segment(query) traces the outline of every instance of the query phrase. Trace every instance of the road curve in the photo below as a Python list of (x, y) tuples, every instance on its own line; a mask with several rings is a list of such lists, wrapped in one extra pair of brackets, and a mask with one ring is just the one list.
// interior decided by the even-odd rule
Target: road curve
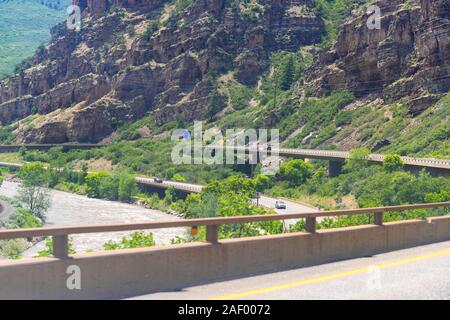
[[(279, 199), (265, 195), (261, 195), (259, 199), (258, 198), (258, 204), (266, 208), (273, 209), (279, 214), (300, 213), (310, 213), (314, 211), (319, 211), (315, 207), (286, 199)], [(187, 192), (198, 193), (203, 189), (203, 185), (189, 183), (164, 180), (161, 182), (155, 182), (153, 178), (140, 177), (136, 177), (136, 181), (142, 184), (149, 185), (165, 189), (169, 187), (174, 187), (175, 189)], [(287, 206), (286, 209), (275, 209), (275, 204), (277, 200), (281, 200), (285, 202)], [(288, 224), (289, 225), (299, 220), (290, 220)], [(251, 199), (252, 203), (256, 204), (257, 200), (255, 199)]]

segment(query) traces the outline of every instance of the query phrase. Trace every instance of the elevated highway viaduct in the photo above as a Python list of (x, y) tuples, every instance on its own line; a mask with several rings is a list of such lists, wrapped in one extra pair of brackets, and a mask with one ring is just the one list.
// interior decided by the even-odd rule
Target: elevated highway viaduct
[[(291, 157), (305, 159), (316, 159), (329, 161), (329, 172), (330, 176), (335, 176), (341, 173), (342, 167), (346, 159), (350, 158), (351, 156), (350, 152), (342, 151), (320, 150), (298, 149), (294, 149), (280, 148), (278, 151), (280, 156)], [(450, 160), (430, 158), (422, 158), (402, 156), (401, 158), (405, 166), (405, 168), (414, 171), (419, 171), (425, 168), (432, 174), (437, 175), (450, 176)], [(372, 164), (382, 164), (385, 156), (382, 154), (369, 154), (367, 161)]]
[[(302, 159), (312, 159), (325, 160), (329, 162), (328, 170), (330, 176), (335, 176), (341, 173), (345, 160), (351, 157), (350, 152), (344, 151), (325, 150), (305, 149), (281, 148), (268, 151), (273, 155), (278, 155), (282, 157), (290, 157)], [(450, 176), (450, 160), (445, 159), (425, 158), (402, 156), (401, 158), (407, 170), (418, 172), (424, 168), (433, 175)], [(106, 144), (27, 144), (23, 145), (0, 145), (0, 152), (15, 152), (23, 148), (33, 150), (48, 150), (54, 147), (60, 147), (65, 151), (79, 149), (92, 149), (107, 146)], [(384, 154), (369, 154), (367, 161), (371, 164), (382, 164), (384, 159)], [(238, 147), (234, 147), (235, 152), (257, 152), (259, 151), (251, 148)], [(220, 148), (224, 151), (226, 149)]]

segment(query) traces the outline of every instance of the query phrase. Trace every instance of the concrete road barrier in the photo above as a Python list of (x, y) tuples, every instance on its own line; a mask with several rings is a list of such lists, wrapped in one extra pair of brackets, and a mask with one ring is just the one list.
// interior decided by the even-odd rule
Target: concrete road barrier
[[(168, 290), (182, 289), (183, 287), (259, 273), (265, 273), (309, 266), (396, 250), (436, 242), (450, 240), (450, 216), (418, 220), (387, 223), (381, 226), (371, 225), (336, 229), (320, 230), (315, 233), (295, 233), (220, 241), (216, 244), (208, 243), (195, 243), (106, 252), (78, 254), (66, 259), (48, 258), (25, 259), (13, 261), (0, 261), (0, 299), (95, 299), (118, 298)], [(80, 290), (72, 287), (78, 275)]]

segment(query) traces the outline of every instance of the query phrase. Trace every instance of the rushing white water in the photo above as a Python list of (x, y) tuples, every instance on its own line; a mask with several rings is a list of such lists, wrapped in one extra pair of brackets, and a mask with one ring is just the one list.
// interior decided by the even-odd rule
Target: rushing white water
[[(46, 226), (84, 225), (89, 224), (98, 225), (120, 223), (128, 223), (149, 221), (176, 220), (181, 218), (156, 210), (147, 209), (139, 206), (117, 202), (95, 199), (60, 191), (51, 190), (51, 206), (47, 214)], [(117, 241), (125, 235), (129, 234), (133, 231), (128, 232), (99, 233), (76, 235), (71, 236), (76, 252), (94, 251), (101, 250), (104, 243), (110, 240)], [(169, 244), (170, 240), (178, 236), (183, 236), (187, 233), (185, 228), (175, 228), (171, 229), (163, 229), (151, 230), (157, 244)], [(0, 189), (0, 195), (4, 195), (10, 197), (17, 195), (18, 183), (8, 181), (4, 181)], [(31, 248), (24, 252), (23, 256), (35, 256), (38, 251), (42, 250), (46, 247), (43, 242), (39, 242)]]

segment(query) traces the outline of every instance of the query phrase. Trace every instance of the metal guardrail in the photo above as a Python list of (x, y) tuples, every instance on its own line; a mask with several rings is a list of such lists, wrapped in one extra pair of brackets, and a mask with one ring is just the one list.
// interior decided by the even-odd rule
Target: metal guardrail
[(310, 233), (316, 233), (316, 218), (321, 217), (331, 217), (353, 215), (370, 214), (374, 214), (374, 225), (383, 226), (383, 214), (386, 212), (394, 212), (418, 209), (426, 209), (450, 206), (450, 202), (408, 205), (367, 208), (344, 210), (290, 214), (279, 214), (213, 218), (191, 219), (175, 221), (148, 222), (123, 224), (91, 225), (40, 228), (20, 229), (6, 229), (0, 230), (0, 240), (23, 238), (28, 238), (42, 236), (53, 236), (53, 255), (58, 258), (68, 258), (68, 236), (72, 234), (78, 234), (140, 230), (186, 227), (191, 227), (206, 226), (206, 241), (212, 243), (218, 243), (218, 226), (226, 224), (235, 224), (255, 222), (298, 219), (302, 218), (306, 218), (306, 231)]

